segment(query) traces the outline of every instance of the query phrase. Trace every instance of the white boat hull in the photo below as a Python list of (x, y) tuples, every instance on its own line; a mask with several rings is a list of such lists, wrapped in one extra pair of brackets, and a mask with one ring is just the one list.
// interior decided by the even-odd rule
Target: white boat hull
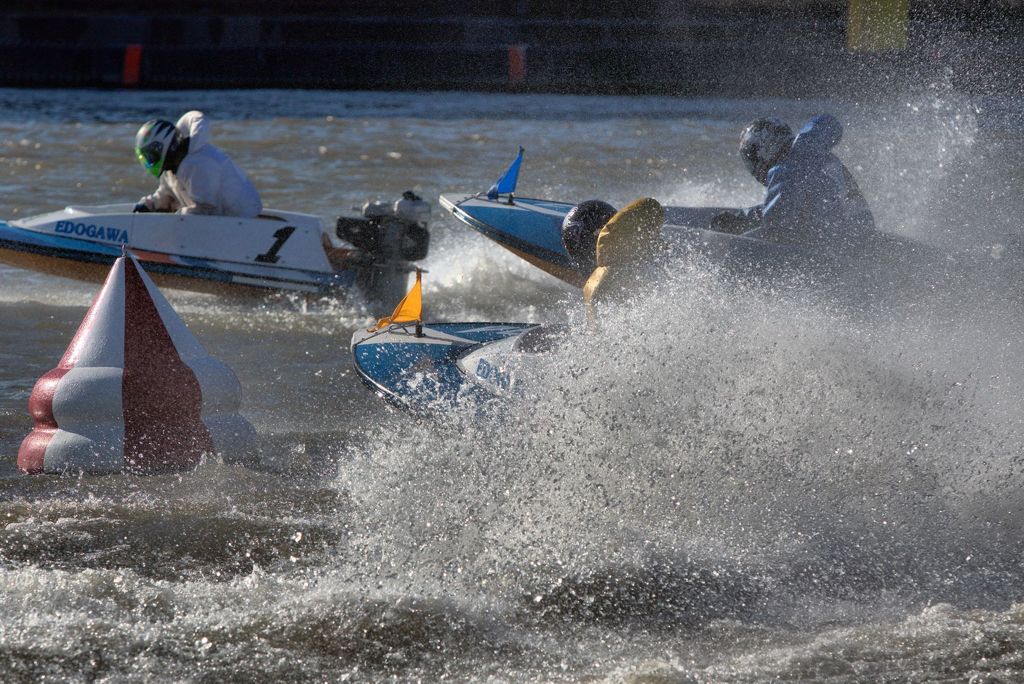
[(411, 268), (410, 264), (351, 258), (346, 250), (327, 251), (321, 219), (313, 215), (270, 210), (257, 219), (232, 217), (131, 212), (131, 204), (88, 207), (68, 207), (63, 210), (0, 224), (0, 261), (19, 267), (84, 280), (100, 280), (125, 247), (131, 250), (157, 282), (167, 286), (201, 291), (248, 290), (281, 290), (312, 293), (323, 293), (357, 287), (385, 300), (404, 290)]

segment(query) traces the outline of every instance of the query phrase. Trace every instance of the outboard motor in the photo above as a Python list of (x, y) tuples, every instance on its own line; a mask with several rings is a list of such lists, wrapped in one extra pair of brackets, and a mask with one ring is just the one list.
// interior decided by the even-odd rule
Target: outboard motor
[(390, 203), (379, 201), (369, 201), (362, 206), (362, 217), (337, 217), (336, 233), (339, 238), (346, 241), (376, 260), (391, 261), (419, 261), (427, 256), (429, 244), (429, 234), (427, 226), (431, 210), (430, 204), (411, 191), (405, 191), (400, 200)]

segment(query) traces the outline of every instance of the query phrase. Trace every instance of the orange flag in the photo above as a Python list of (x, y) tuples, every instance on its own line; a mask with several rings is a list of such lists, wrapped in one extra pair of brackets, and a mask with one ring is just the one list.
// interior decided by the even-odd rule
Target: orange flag
[(381, 318), (373, 328), (368, 331), (373, 332), (392, 324), (399, 323), (420, 321), (422, 316), (422, 294), (421, 269), (416, 268), (416, 279), (414, 285), (396, 307), (390, 317)]

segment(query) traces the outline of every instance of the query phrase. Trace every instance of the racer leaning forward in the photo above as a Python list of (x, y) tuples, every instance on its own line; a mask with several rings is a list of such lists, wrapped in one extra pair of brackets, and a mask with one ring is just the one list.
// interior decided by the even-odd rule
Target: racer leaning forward
[(840, 251), (857, 247), (874, 234), (875, 226), (872, 214), (852, 175), (832, 151), (842, 137), (842, 124), (832, 116), (824, 113), (807, 122), (795, 137), (787, 124), (775, 118), (764, 118), (753, 121), (742, 131), (739, 151), (749, 171), (766, 188), (764, 202), (748, 209), (720, 213), (711, 221), (711, 230), (736, 233), (780, 243), (824, 246)]
[(224, 215), (254, 218), (262, 212), (262, 203), (258, 192), (246, 176), (228, 155), (209, 142), (209, 122), (202, 112), (190, 111), (183, 115), (176, 124), (158, 119), (149, 121), (142, 126), (136, 136), (135, 151), (140, 163), (153, 175), (159, 178), (159, 186), (155, 192), (140, 199), (134, 208), (134, 212), (175, 212), (186, 214)]
[[(761, 118), (751, 123), (742, 131), (739, 151), (750, 173), (767, 188), (763, 203), (746, 210), (728, 210), (713, 217), (710, 229), (744, 235), (785, 244), (814, 245), (837, 254), (856, 250), (876, 235), (872, 214), (852, 175), (831, 151), (842, 137), (842, 125), (831, 115), (821, 115), (808, 122), (795, 137), (787, 124), (775, 118)], [(598, 301), (626, 290), (660, 248), (660, 233), (665, 211), (651, 198), (639, 200), (618, 213), (608, 204), (595, 199), (577, 205), (566, 215), (562, 227), (563, 245), (578, 271), (591, 275), (583, 291), (589, 309)]]

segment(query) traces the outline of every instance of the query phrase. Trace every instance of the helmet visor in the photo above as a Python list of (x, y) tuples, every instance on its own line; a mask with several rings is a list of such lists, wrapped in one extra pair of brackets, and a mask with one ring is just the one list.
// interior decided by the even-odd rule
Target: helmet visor
[(162, 168), (163, 156), (163, 147), (161, 143), (157, 141), (153, 141), (142, 147), (136, 147), (136, 154), (141, 164), (154, 176), (159, 176)]

